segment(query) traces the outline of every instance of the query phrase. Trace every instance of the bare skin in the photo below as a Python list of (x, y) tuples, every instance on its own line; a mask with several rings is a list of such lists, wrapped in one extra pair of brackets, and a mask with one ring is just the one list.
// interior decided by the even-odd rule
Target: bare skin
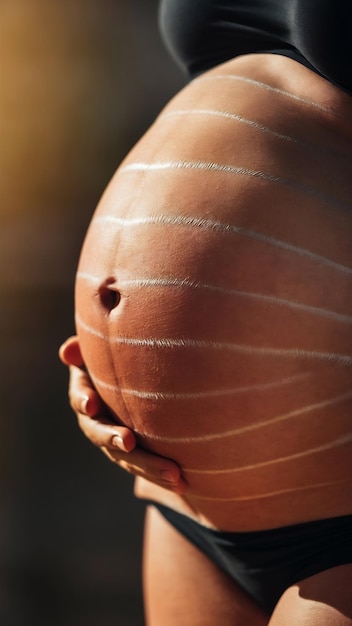
[[(77, 370), (83, 362), (65, 358), (72, 368), (71, 404), (76, 407), (82, 431), (121, 467), (138, 475), (137, 494), (166, 504), (208, 526), (224, 530), (253, 531), (352, 513), (350, 416), (352, 410), (351, 255), (352, 140), (351, 99), (292, 60), (255, 55), (230, 62), (189, 87), (168, 105), (154, 126), (130, 154), (106, 191), (89, 231), (79, 269), (76, 295), (78, 332), (84, 358), (95, 385), (120, 425), (114, 431), (104, 419), (94, 426), (76, 402), (77, 387), (90, 384)], [(271, 619), (240, 603), (238, 590), (209, 565), (204, 586), (198, 583), (205, 560), (155, 513), (149, 513), (146, 533), (145, 588), (148, 626), (169, 625), (184, 605), (183, 624), (204, 624), (203, 605), (211, 623), (282, 626), (351, 626), (351, 603), (346, 590), (351, 586), (351, 566), (332, 568), (286, 590)], [(180, 492), (156, 476), (156, 466), (146, 451), (175, 460), (175, 480), (185, 479)], [(173, 593), (165, 574), (162, 553), (172, 557)], [(114, 432), (125, 441), (121, 452), (111, 453)], [(189, 574), (190, 599), (185, 602), (184, 566)], [(212, 583), (217, 591), (214, 598), (209, 591)]]
[[(206, 626), (208, 620), (209, 626), (219, 622), (224, 626), (312, 626), (352, 626), (352, 601), (350, 591), (352, 576), (352, 565), (342, 566), (328, 570), (304, 580), (287, 589), (279, 601), (271, 617), (260, 608), (204, 555), (173, 528), (155, 508), (148, 507), (145, 526), (143, 569), (146, 626), (177, 626), (181, 623), (187, 626)], [(77, 338), (70, 338), (63, 345), (60, 351), (61, 358), (66, 365), (70, 365), (70, 401), (83, 434), (115, 464), (133, 474), (146, 476), (150, 481), (172, 491), (174, 486), (160, 481), (159, 472), (166, 468), (176, 477), (179, 471), (176, 465), (142, 450), (136, 458), (136, 449), (130, 447), (134, 437), (132, 431), (118, 426), (109, 419), (109, 415), (86, 373), (80, 369), (81, 359), (75, 358)], [(127, 456), (121, 454), (112, 443), (112, 438), (119, 435), (118, 448), (122, 446), (132, 459), (127, 468), (123, 462)], [(95, 415), (90, 415), (87, 406)], [(73, 359), (74, 365), (66, 359)], [(203, 575), (200, 582), (199, 571)]]
[(98, 391), (118, 421), (134, 430), (140, 447), (177, 462), (189, 487), (174, 506), (209, 526), (226, 530), (257, 530), (352, 513), (351, 489), (352, 333), (351, 179), (351, 99), (295, 61), (272, 55), (249, 55), (224, 64), (191, 83), (168, 104), (156, 121), (122, 163), (105, 192), (90, 225), (82, 251), (76, 282), (76, 323), (84, 361)]
[(79, 346), (77, 337), (73, 336), (67, 339), (60, 348), (59, 353), (60, 359), (70, 369), (69, 398), (71, 406), (76, 415), (78, 424), (83, 434), (113, 462), (126, 471), (136, 476), (140, 476), (164, 488), (180, 494), (184, 492), (186, 485), (185, 481), (181, 476), (181, 471), (177, 464), (173, 461), (148, 452), (137, 446), (136, 438), (132, 430), (122, 426), (118, 426), (112, 419), (107, 407), (96, 391), (88, 374), (85, 369)]
[(287, 589), (279, 601), (269, 622), (269, 626), (352, 626), (352, 599), (351, 595), (352, 565), (344, 565), (321, 572), (298, 583)]
[(268, 616), (258, 607), (222, 572), (204, 555), (192, 545), (167, 522), (155, 508), (149, 507), (146, 520), (144, 548), (144, 569), (143, 573), (146, 621), (147, 626), (213, 626), (217, 624), (225, 626), (268, 626)]
[(253, 602), (242, 591), (203, 554), (193, 546), (169, 524), (155, 508), (149, 507), (146, 520), (144, 557), (144, 590), (146, 601), (146, 626), (180, 626), (212, 626), (216, 624), (229, 626), (352, 626), (352, 599), (351, 595), (352, 565), (336, 567), (306, 579), (287, 589), (279, 601), (271, 617)]

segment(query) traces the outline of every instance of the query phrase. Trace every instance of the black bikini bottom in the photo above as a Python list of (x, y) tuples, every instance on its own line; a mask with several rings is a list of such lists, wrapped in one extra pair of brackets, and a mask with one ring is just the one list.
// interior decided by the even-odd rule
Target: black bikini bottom
[(205, 554), (268, 612), (271, 613), (283, 592), (291, 585), (320, 572), (344, 564), (352, 563), (352, 515), (315, 521), (268, 530), (249, 532), (224, 532), (210, 529), (185, 516), (159, 504), (151, 502), (169, 522), (176, 529)]

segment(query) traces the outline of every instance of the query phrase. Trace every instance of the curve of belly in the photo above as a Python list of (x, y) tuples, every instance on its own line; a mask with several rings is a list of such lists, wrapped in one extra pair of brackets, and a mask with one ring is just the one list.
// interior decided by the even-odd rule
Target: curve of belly
[(123, 163), (105, 193), (87, 233), (77, 274), (76, 319), (83, 355), (96, 387), (118, 420), (136, 430), (141, 446), (178, 461), (189, 486), (186, 498), (197, 513), (223, 528), (232, 526), (235, 503), (256, 502), (260, 504), (278, 496), (295, 501), (316, 493), (341, 493), (351, 485), (352, 338), (351, 161), (345, 158), (346, 143), (339, 129), (342, 120), (297, 100), (276, 92), (267, 107), (267, 89), (247, 81), (248, 75), (229, 80), (234, 68), (230, 64), (221, 93), (208, 88), (205, 80), (195, 81), (173, 100)]

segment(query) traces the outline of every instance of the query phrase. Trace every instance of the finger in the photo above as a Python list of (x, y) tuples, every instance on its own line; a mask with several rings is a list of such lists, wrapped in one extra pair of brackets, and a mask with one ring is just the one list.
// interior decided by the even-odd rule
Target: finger
[(71, 406), (76, 414), (80, 428), (87, 438), (93, 441), (95, 445), (99, 446), (108, 444), (125, 452), (131, 451), (136, 445), (136, 439), (132, 431), (126, 427), (120, 426), (114, 423), (104, 403), (92, 385), (89, 375), (84, 371), (71, 365), (70, 370), (69, 396)]
[(95, 389), (91, 380), (87, 372), (75, 366), (70, 366), (70, 376), (68, 393), (71, 406), (75, 412), (81, 412), (91, 416), (94, 416), (100, 413), (105, 413), (107, 410), (101, 398)]
[(59, 351), (59, 357), (64, 364), (69, 366), (73, 365), (77, 367), (82, 367), (84, 364), (79, 345), (78, 336), (71, 336), (60, 346)]
[(130, 453), (136, 446), (136, 439), (134, 434), (130, 429), (113, 423), (108, 417), (100, 416), (93, 418), (83, 413), (77, 412), (77, 419), (79, 427), (85, 436), (95, 445), (100, 448), (107, 447), (117, 454), (122, 453)]
[(140, 476), (163, 487), (175, 491), (180, 494), (184, 493), (187, 484), (181, 475), (181, 471), (177, 464), (170, 460), (150, 453), (139, 448), (128, 454), (124, 454), (120, 452), (115, 452), (108, 447), (102, 447), (101, 449), (110, 460), (129, 473), (136, 476)]

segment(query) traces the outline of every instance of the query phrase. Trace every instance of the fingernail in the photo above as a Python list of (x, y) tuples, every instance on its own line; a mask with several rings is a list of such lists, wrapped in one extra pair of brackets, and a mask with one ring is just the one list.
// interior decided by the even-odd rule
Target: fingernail
[(119, 435), (114, 435), (112, 439), (112, 445), (116, 447), (121, 448), (124, 444), (122, 437)]
[(81, 401), (80, 404), (80, 411), (83, 413), (87, 413), (87, 409), (89, 400), (89, 397), (88, 396), (84, 396)]
[(170, 470), (162, 470), (160, 473), (161, 477), (166, 481), (176, 483), (177, 481), (177, 480), (174, 475)]

